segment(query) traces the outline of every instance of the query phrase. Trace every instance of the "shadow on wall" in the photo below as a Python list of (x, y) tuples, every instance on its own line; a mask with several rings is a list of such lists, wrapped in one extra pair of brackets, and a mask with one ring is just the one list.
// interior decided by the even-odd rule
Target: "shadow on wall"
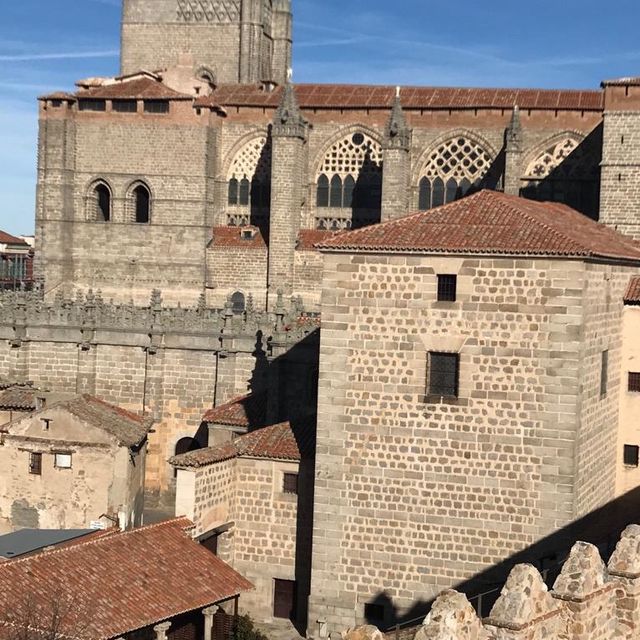
[[(598, 220), (599, 214), (600, 184), (600, 164), (602, 159), (603, 125), (598, 125), (577, 147), (570, 139), (553, 144), (529, 167), (525, 167), (526, 177), (519, 195), (533, 200), (561, 202), (583, 213), (592, 219)], [(546, 163), (555, 163), (559, 157), (564, 159), (547, 174)]]
[[(629, 525), (638, 522), (640, 510), (640, 487), (550, 535), (519, 553), (463, 582), (450, 587), (467, 595), (480, 617), (487, 616), (498, 597), (504, 582), (515, 565), (523, 563), (533, 564), (542, 574), (547, 584), (551, 588), (576, 540), (596, 545), (604, 561), (608, 561), (623, 530)], [(409, 629), (422, 623), (435, 599), (416, 601), (408, 611), (402, 614), (388, 594), (383, 590), (365, 605), (365, 618), (368, 623), (387, 631)]]

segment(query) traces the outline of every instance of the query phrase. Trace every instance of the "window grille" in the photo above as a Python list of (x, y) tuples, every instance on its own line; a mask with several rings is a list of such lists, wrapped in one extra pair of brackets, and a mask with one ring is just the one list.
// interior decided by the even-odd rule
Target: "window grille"
[(137, 113), (137, 100), (123, 100), (112, 100), (112, 108), (114, 112), (125, 113)]
[(459, 363), (459, 354), (432, 352), (429, 355), (429, 395), (447, 397), (458, 397)]
[(85, 111), (102, 112), (106, 111), (106, 100), (92, 99), (80, 99), (78, 102), (78, 109), (81, 111)]
[(165, 100), (144, 100), (144, 112), (151, 114), (165, 114), (169, 113), (170, 107), (169, 101)]
[(628, 377), (628, 391), (633, 392), (640, 392), (640, 372), (629, 372)]
[(640, 463), (640, 447), (636, 445), (630, 445), (626, 444), (624, 447), (624, 452), (623, 456), (624, 460), (624, 465), (629, 466), (638, 467)]
[(29, 453), (29, 473), (33, 475), (42, 475), (42, 453)]
[(298, 494), (298, 474), (292, 473), (284, 473), (283, 478), (283, 492), (290, 494)]
[(437, 276), (438, 278), (438, 301), (443, 302), (455, 302), (457, 297), (457, 275), (450, 275), (442, 274)]

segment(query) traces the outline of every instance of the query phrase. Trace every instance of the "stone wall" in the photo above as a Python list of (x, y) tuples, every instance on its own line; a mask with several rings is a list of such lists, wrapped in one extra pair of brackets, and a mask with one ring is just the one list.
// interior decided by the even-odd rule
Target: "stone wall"
[[(316, 318), (302, 318), (299, 303), (285, 305), (282, 299), (272, 315), (248, 309), (242, 316), (234, 316), (228, 303), (224, 310), (205, 308), (203, 298), (196, 308), (165, 308), (158, 291), (146, 307), (112, 304), (91, 293), (71, 299), (60, 296), (45, 303), (39, 292), (0, 295), (0, 376), (17, 381), (32, 381), (35, 386), (52, 391), (89, 393), (133, 411), (152, 415), (157, 423), (149, 439), (146, 480), (149, 491), (170, 496), (174, 483), (172, 470), (166, 461), (173, 454), (176, 443), (183, 437), (192, 437), (205, 447), (208, 437), (201, 419), (205, 411), (251, 390), (267, 390), (278, 407), (280, 389), (293, 392), (280, 402), (304, 405), (310, 392), (306, 381), (317, 369), (317, 342), (300, 341), (318, 328)], [(287, 385), (286, 368), (280, 371), (280, 384), (267, 387), (271, 366), (281, 369), (278, 358), (288, 353), (296, 364), (290, 371), (296, 378)]]
[[(455, 591), (447, 591), (439, 595), (424, 623), (417, 631), (405, 635), (416, 640), (537, 640), (630, 640), (640, 636), (640, 527), (633, 525), (625, 530), (607, 566), (602, 560), (596, 547), (580, 541), (574, 546), (551, 590), (547, 587), (541, 575), (532, 565), (522, 564), (514, 567), (488, 617), (482, 620), (464, 595)], [(373, 627), (362, 627), (343, 633), (344, 640), (381, 640), (385, 637)]]
[[(608, 502), (615, 494), (619, 374), (624, 293), (633, 269), (565, 260), (326, 254), (323, 290), (311, 621), (324, 616), (330, 631), (362, 618), (364, 607), (383, 588), (397, 609), (404, 612), (420, 596), (434, 596), (442, 589), (473, 576), (533, 544), (584, 513)], [(427, 394), (428, 352), (459, 353), (459, 398), (449, 401)], [(440, 273), (458, 275), (458, 298), (456, 303), (436, 302), (436, 274)], [(602, 350), (609, 350), (610, 368), (606, 395), (599, 394)]]

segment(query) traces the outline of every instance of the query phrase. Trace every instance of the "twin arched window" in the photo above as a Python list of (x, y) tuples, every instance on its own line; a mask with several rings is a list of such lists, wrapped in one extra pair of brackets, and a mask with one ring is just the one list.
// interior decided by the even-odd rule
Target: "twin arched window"
[[(112, 218), (113, 205), (112, 191), (107, 182), (101, 180), (90, 186), (86, 207), (88, 220), (98, 222), (110, 222)], [(125, 212), (127, 222), (133, 222), (141, 224), (149, 223), (151, 215), (151, 195), (150, 190), (146, 184), (141, 182), (136, 182), (129, 189), (126, 196)]]

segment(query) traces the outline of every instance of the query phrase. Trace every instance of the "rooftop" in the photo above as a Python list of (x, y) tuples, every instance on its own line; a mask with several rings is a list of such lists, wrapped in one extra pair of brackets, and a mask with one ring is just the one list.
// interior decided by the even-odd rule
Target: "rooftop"
[[(603, 92), (596, 90), (506, 89), (427, 87), (403, 87), (400, 92), (404, 109), (462, 109), (483, 108), (512, 109), (516, 106), (526, 110), (568, 110), (603, 111)], [(296, 95), (300, 108), (354, 108), (371, 108), (390, 109), (396, 93), (396, 87), (373, 85), (295, 84)], [(278, 87), (269, 93), (259, 85), (221, 85), (210, 95), (196, 99), (196, 106), (219, 106), (278, 107), (283, 87)]]
[(529, 255), (620, 259), (640, 262), (640, 244), (562, 204), (534, 201), (493, 191), (485, 190), (449, 204), (427, 211), (416, 213), (403, 218), (364, 228), (339, 234), (317, 245), (320, 250), (350, 252), (430, 253)]
[(640, 305), (640, 276), (636, 276), (631, 278), (626, 292), (624, 297), (624, 301), (625, 305), (636, 306)]
[(116, 532), (73, 545), (0, 564), (0, 621), (10, 624), (21, 624), (28, 606), (33, 613), (32, 627), (45, 630), (51, 623), (52, 606), (60, 603), (68, 608), (61, 620), (60, 636), (94, 640), (114, 638), (190, 611), (203, 608), (253, 589), (253, 585), (212, 553), (191, 539), (188, 532), (194, 525), (184, 517), (126, 532)]
[(0, 410), (9, 411), (33, 411), (36, 407), (36, 392), (33, 387), (25, 386), (13, 386), (4, 390), (0, 391)]
[(315, 438), (315, 428), (312, 420), (298, 420), (261, 428), (239, 437), (230, 442), (215, 447), (211, 447), (190, 452), (171, 458), (169, 463), (181, 468), (196, 468), (230, 459), (244, 457), (269, 459), (274, 460), (300, 461), (302, 457), (306, 457), (313, 454)]
[(0, 243), (3, 244), (17, 245), (26, 249), (29, 249), (29, 244), (23, 239), (12, 235), (4, 231), (0, 230)]
[(49, 547), (76, 540), (90, 534), (95, 534), (95, 530), (89, 529), (59, 530), (35, 529), (23, 529), (11, 533), (0, 536), (0, 557), (10, 559), (35, 552), (44, 548)]
[[(211, 246), (215, 248), (231, 248), (254, 249), (266, 249), (266, 242), (259, 228), (252, 226), (236, 227), (238, 226), (220, 226), (213, 228), (212, 235)], [(243, 231), (251, 233), (243, 237)]]
[(252, 427), (263, 426), (266, 415), (266, 406), (267, 398), (266, 393), (260, 393), (258, 394), (250, 394), (237, 397), (229, 402), (209, 410), (204, 415), (202, 419), (206, 423), (249, 428)]

